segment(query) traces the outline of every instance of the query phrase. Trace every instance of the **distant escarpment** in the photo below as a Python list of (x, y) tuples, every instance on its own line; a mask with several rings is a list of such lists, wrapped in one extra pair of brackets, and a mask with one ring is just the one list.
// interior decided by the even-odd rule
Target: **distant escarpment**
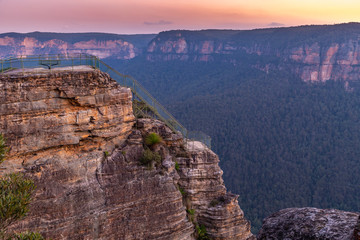
[(305, 81), (316, 82), (324, 82), (330, 80), (354, 81), (359, 80), (360, 68), (360, 23), (350, 23), (341, 25), (308, 26), (285, 28), (264, 29), (244, 31), (211, 30), (197, 31), (171, 31), (161, 33), (151, 41), (147, 49), (146, 58), (150, 61), (170, 61), (174, 60), (187, 61), (224, 61), (235, 65), (248, 64), (266, 72), (272, 69), (288, 69)]
[[(13, 171), (22, 172), (28, 177), (33, 179), (37, 187), (27, 216), (19, 222), (9, 227), (15, 231), (31, 230), (40, 232), (45, 238), (58, 239), (195, 239), (198, 234), (206, 234), (215, 240), (226, 239), (254, 239), (250, 231), (250, 226), (238, 204), (236, 195), (227, 192), (222, 179), (222, 172), (217, 155), (200, 142), (184, 141), (181, 135), (172, 131), (162, 122), (151, 119), (135, 119), (132, 110), (132, 95), (130, 89), (121, 87), (106, 74), (99, 71), (84, 68), (80, 71), (68, 72), (58, 72), (54, 70), (50, 73), (0, 76), (0, 131), (6, 138), (11, 149), (7, 159), (1, 166), (0, 175)], [(146, 145), (144, 140), (151, 133), (156, 133), (162, 137), (162, 141), (151, 146)], [(151, 160), (144, 165), (144, 160)]]
[(100, 58), (107, 58), (125, 60), (129, 60), (142, 53), (144, 48), (154, 35), (123, 35), (99, 33), (46, 33), (35, 32), (26, 34), (10, 33), (0, 34), (0, 58), (22, 55), (58, 54), (66, 55), (76, 53), (85, 53), (98, 56)]
[(265, 219), (262, 227), (258, 235), (258, 240), (275, 239), (290, 239), (294, 240), (309, 239), (320, 240), (324, 239), (339, 240), (356, 240), (360, 239), (359, 229), (360, 219), (360, 213), (354, 213), (341, 211), (333, 209), (299, 208), (288, 208), (290, 209), (285, 209), (273, 214)]
[(324, 82), (330, 80), (339, 80), (347, 82), (359, 80), (360, 68), (360, 23), (347, 23), (349, 24), (325, 25), (316, 25), (295, 27), (247, 30), (210, 30), (194, 31), (178, 30), (163, 32), (158, 34), (126, 35), (95, 33), (41, 33), (37, 32), (25, 34), (11, 33), (0, 34), (0, 58), (19, 55), (46, 54), (60, 54), (85, 53), (92, 54), (104, 59), (131, 60), (138, 56), (142, 56), (149, 61), (175, 61), (225, 62), (235, 65), (246, 65), (268, 72), (275, 69), (289, 71), (298, 75), (303, 81), (312, 82)]

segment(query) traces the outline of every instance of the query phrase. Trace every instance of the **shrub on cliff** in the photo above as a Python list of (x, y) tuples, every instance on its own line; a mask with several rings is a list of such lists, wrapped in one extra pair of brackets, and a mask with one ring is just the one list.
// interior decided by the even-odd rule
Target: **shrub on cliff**
[(150, 165), (154, 160), (156, 163), (160, 163), (161, 161), (161, 157), (159, 153), (151, 151), (150, 149), (146, 149), (143, 153), (142, 157), (139, 159), (142, 165)]
[[(31, 200), (31, 196), (35, 187), (33, 181), (29, 179), (25, 179), (22, 173), (12, 173), (7, 175), (0, 177), (0, 239), (4, 239), (33, 240), (38, 240), (45, 239), (38, 233), (34, 233), (30, 232), (24, 233), (8, 233), (7, 228), (9, 226), (13, 223), (25, 216), (29, 210), (28, 206)], [(0, 163), (3, 162), (6, 156), (7, 150), (4, 137), (0, 134)]]
[(161, 137), (162, 136), (160, 136), (156, 133), (152, 132), (154, 133), (149, 133), (145, 138), (145, 144), (150, 147), (162, 142), (163, 141)]
[(29, 211), (28, 206), (30, 202), (32, 193), (34, 189), (34, 185), (33, 181), (24, 178), (21, 173), (13, 173), (1, 178), (0, 183), (0, 229), (4, 229), (17, 220), (23, 217)]
[(197, 235), (197, 240), (210, 240), (212, 239), (208, 236), (207, 231), (204, 225), (200, 225), (200, 227), (197, 223), (196, 225)]
[(39, 240), (44, 240), (44, 238), (40, 235), (42, 234), (31, 232), (27, 232), (23, 233), (15, 234), (8, 238), (8, 240)]

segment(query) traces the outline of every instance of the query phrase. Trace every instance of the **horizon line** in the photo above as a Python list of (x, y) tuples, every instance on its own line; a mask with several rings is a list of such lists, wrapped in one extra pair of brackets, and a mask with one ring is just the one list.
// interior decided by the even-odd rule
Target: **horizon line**
[(192, 32), (201, 31), (249, 31), (267, 29), (272, 29), (293, 28), (301, 27), (318, 26), (332, 26), (350, 24), (360, 24), (360, 22), (341, 22), (343, 23), (323, 24), (305, 24), (301, 25), (283, 26), (268, 26), (256, 28), (247, 29), (217, 28), (192, 29), (176, 29), (166, 30), (158, 32), (152, 33), (124, 33), (106, 32), (88, 31), (84, 32), (78, 31), (80, 32), (61, 32), (53, 31), (55, 32), (47, 31), (41, 31), (37, 30), (28, 32), (6, 32), (0, 33), (0, 35), (9, 34), (25, 34), (23, 35), (37, 33), (64, 34), (103, 34), (124, 35), (129, 35), (127, 36), (136, 35), (158, 35), (158, 34), (163, 32), (178, 31), (194, 31)]

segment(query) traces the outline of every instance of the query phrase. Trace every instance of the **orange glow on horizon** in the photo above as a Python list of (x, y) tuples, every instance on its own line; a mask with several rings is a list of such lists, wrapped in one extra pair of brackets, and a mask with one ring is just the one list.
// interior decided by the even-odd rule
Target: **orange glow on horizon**
[(0, 0), (0, 20), (3, 24), (0, 32), (19, 31), (19, 32), (40, 31), (73, 32), (103, 32), (126, 33), (156, 33), (160, 31), (172, 29), (207, 29), (211, 28), (244, 29), (259, 28), (273, 26), (286, 26), (310, 24), (330, 24), (346, 22), (360, 22), (360, 1), (350, 0), (326, 0), (311, 1), (307, 0), (298, 1), (278, 0), (254, 0), (250, 1), (240, 0), (185, 0), (179, 1), (157, 0), (134, 0), (130, 1), (120, 0), (65, 0), (59, 1), (37, 0)]

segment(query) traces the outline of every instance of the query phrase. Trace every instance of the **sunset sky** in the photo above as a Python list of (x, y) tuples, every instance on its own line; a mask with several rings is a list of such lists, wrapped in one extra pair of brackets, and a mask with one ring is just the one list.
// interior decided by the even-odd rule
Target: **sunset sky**
[(292, 26), (308, 24), (329, 24), (349, 22), (360, 22), (360, 0), (303, 0), (299, 1), (283, 0), (159, 0), (63, 0), (59, 1), (53, 0), (0, 0), (0, 32), (24, 32), (39, 31), (62, 32), (88, 32), (135, 33), (157, 33), (161, 31), (172, 29), (245, 29), (284, 26)]

